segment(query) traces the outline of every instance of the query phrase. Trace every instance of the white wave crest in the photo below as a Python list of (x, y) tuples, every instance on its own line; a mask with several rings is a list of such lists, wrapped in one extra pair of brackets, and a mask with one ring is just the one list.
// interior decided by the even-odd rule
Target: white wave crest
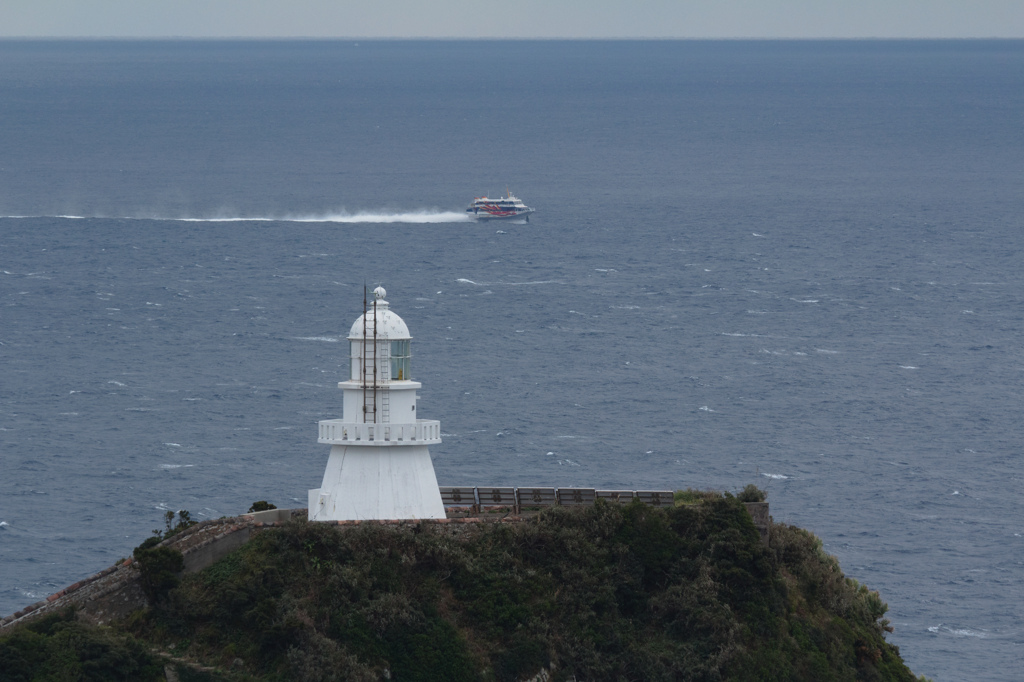
[(932, 626), (927, 628), (928, 632), (937, 633), (944, 632), (955, 636), (966, 637), (984, 638), (988, 636), (988, 633), (984, 631), (979, 631), (963, 628), (954, 628), (941, 623), (937, 626)]
[(554, 280), (547, 280), (520, 282), (504, 282), (500, 281), (479, 283), (465, 278), (457, 278), (456, 283), (468, 284), (476, 286), (513, 286), (536, 285), (556, 284), (560, 282)]

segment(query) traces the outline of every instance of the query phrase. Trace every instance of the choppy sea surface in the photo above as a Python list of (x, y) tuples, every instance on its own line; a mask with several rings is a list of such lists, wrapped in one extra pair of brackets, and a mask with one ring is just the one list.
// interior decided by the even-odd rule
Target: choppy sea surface
[[(773, 517), (816, 532), (847, 574), (883, 593), (903, 656), (914, 671), (939, 680), (1018, 680), (1024, 665), (1024, 424), (1022, 161), (1024, 157), (1024, 43), (1017, 41), (893, 42), (70, 42), (0, 41), (0, 614), (11, 613), (125, 557), (174, 509), (204, 518), (243, 513), (255, 499), (298, 508), (321, 479), (329, 448), (316, 444), (318, 419), (339, 417), (348, 328), (361, 312), (363, 284), (381, 285), (413, 333), (413, 376), (422, 382), (419, 413), (441, 421), (444, 443), (432, 448), (438, 480), (449, 484), (768, 489)], [(507, 188), (538, 209), (529, 223), (477, 224), (463, 218), (469, 200)]]

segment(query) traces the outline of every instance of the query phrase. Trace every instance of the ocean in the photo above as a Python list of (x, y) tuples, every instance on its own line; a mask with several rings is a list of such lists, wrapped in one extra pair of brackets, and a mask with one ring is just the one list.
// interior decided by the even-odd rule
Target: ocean
[[(241, 514), (257, 499), (299, 508), (322, 477), (330, 448), (317, 444), (317, 420), (342, 416), (339, 382), (347, 370), (346, 332), (362, 311), (363, 287), (382, 285), (412, 332), (412, 376), (422, 382), (418, 414), (441, 422), (444, 443), (431, 448), (440, 484), (739, 490), (751, 482), (768, 491), (773, 518), (816, 532), (847, 574), (883, 594), (903, 657), (914, 671), (937, 680), (1017, 681), (1024, 666), (1024, 426), (1022, 422), (1024, 295), (1021, 176), (1024, 156), (1024, 41), (645, 42), (588, 41), (7, 41), (0, 41), (0, 614), (9, 614), (115, 562), (163, 524), (163, 511), (186, 509), (199, 519)], [(472, 198), (508, 191), (537, 209), (528, 223), (473, 223), (463, 213)]]

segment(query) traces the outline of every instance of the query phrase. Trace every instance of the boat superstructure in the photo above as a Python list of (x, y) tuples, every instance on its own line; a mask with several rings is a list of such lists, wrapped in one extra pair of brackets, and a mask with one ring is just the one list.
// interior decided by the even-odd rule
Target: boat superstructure
[(528, 223), (530, 215), (535, 209), (527, 206), (518, 198), (508, 192), (506, 197), (495, 199), (484, 197), (475, 198), (466, 211), (469, 216), (481, 220), (507, 219), (524, 218)]

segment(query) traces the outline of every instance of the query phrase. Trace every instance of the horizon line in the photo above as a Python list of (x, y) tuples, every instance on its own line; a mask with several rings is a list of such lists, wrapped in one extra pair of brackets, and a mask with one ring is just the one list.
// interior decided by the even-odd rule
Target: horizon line
[(550, 36), (538, 37), (516, 36), (487, 36), (477, 37), (455, 36), (294, 36), (250, 35), (199, 36), (179, 35), (22, 35), (12, 36), (0, 35), (0, 41), (70, 40), (79, 41), (236, 41), (379, 41), (383, 42), (404, 41), (518, 42), (547, 42), (560, 41), (583, 42), (631, 42), (806, 42), (821, 41), (836, 42), (875, 41), (879, 42), (910, 41), (920, 42), (933, 41), (963, 42), (970, 41), (1024, 41), (1024, 36), (807, 36), (635, 36)]

